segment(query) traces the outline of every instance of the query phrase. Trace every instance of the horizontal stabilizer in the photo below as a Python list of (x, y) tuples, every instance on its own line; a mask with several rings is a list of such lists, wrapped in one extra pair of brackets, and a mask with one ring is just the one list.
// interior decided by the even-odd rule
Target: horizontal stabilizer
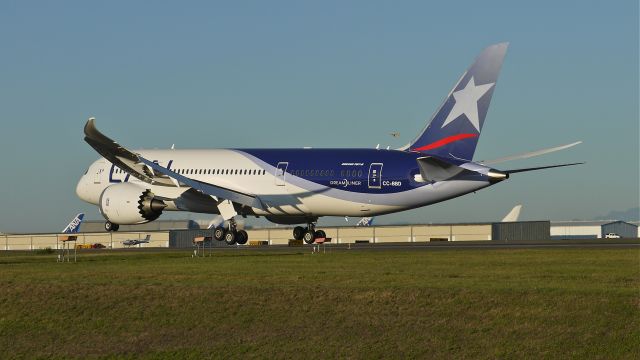
[(509, 161), (529, 158), (538, 156), (558, 151), (570, 148), (574, 146), (582, 143), (582, 141), (578, 141), (573, 143), (554, 147), (519, 154), (500, 158), (491, 160), (483, 161), (478, 162), (487, 165), (492, 164), (501, 163)]
[(459, 174), (468, 170), (458, 166), (441, 160), (434, 157), (422, 157), (417, 159), (422, 178), (428, 181), (443, 181), (451, 178)]
[(580, 163), (575, 163), (563, 164), (546, 166), (529, 168), (506, 170), (502, 171), (503, 173), (510, 174), (524, 172), (533, 171), (552, 168), (563, 167), (577, 165), (586, 164), (583, 162), (578, 162)]

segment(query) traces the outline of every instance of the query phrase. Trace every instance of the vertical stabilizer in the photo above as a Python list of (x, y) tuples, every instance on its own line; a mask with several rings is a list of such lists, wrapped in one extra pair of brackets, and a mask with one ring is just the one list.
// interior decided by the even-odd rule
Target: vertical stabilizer
[(462, 76), (447, 96), (442, 104), (421, 134), (410, 144), (408, 150), (419, 152), (430, 155), (468, 160), (472, 160), (479, 137), (487, 114), (498, 77), (509, 43), (499, 43), (488, 47), (483, 50), (472, 65)]
[(518, 221), (522, 206), (523, 205), (516, 205), (502, 220), (501, 222), (514, 222)]
[(64, 229), (62, 232), (64, 234), (71, 234), (78, 233), (80, 229), (80, 227), (84, 217), (84, 213), (80, 213), (76, 215), (76, 216)]

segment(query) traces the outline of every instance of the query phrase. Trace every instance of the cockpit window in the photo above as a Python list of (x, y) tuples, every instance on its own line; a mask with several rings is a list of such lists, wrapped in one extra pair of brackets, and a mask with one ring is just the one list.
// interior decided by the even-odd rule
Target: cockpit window
[(84, 173), (85, 176), (87, 174), (89, 169), (88, 170), (88, 167)]

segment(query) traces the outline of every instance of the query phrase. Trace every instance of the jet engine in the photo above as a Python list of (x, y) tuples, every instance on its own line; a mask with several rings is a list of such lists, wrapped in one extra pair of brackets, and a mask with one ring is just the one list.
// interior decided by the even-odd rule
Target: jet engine
[(166, 205), (162, 200), (155, 198), (153, 193), (148, 189), (136, 184), (130, 183), (119, 183), (107, 187), (102, 193), (100, 197), (99, 209), (104, 218), (110, 222), (116, 224), (140, 224), (149, 222), (158, 218), (161, 214)]

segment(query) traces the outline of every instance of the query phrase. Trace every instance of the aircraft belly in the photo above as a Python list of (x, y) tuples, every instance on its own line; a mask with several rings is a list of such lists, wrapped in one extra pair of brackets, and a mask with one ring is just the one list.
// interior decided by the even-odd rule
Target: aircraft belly
[(395, 194), (355, 193), (350, 193), (343, 191), (335, 192), (330, 190), (325, 192), (320, 191), (316, 194), (303, 198), (302, 201), (312, 215), (319, 216), (368, 216), (386, 214), (415, 208), (443, 201), (475, 191), (490, 185), (488, 182), (472, 181), (448, 181), (446, 182), (436, 183)]

